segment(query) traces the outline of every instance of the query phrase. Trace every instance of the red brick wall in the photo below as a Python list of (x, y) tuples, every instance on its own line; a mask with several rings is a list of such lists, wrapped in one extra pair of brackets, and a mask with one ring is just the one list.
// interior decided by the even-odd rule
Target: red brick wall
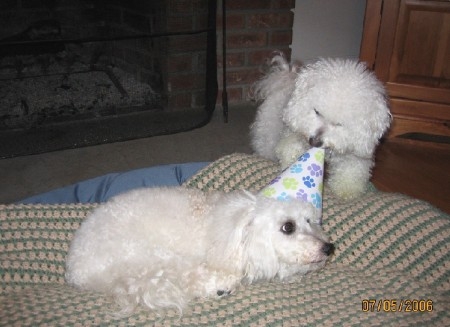
[[(205, 103), (204, 99), (205, 95), (206, 51), (207, 37), (206, 32), (201, 34), (188, 35), (173, 37), (169, 38), (168, 45), (166, 68), (167, 68), (166, 83), (168, 90), (168, 108), (178, 110), (178, 109), (195, 108), (203, 107)], [(171, 32), (180, 31), (187, 31), (207, 28), (208, 6), (208, 0), (164, 0), (167, 7), (167, 31)]]
[[(295, 8), (295, 0), (255, 0), (251, 1), (235, 0), (226, 0), (226, 38), (227, 52), (226, 56), (227, 78), (227, 91), (229, 103), (240, 103), (248, 101), (248, 93), (252, 83), (261, 76), (260, 69), (266, 58), (270, 57), (273, 52), (277, 50), (283, 51), (290, 59), (290, 46), (292, 42), (293, 13), (291, 9)], [(219, 88), (222, 89), (222, 16), (221, 3), (218, 8), (218, 19), (217, 23), (218, 33), (218, 70)], [(219, 92), (218, 103), (221, 104), (221, 92)]]

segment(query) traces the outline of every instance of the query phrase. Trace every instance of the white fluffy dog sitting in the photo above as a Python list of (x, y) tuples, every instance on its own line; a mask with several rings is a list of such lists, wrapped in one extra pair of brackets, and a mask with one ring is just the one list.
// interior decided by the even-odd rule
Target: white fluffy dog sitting
[(303, 67), (289, 64), (282, 55), (278, 54), (271, 61), (271, 68), (264, 78), (254, 84), (254, 96), (256, 100), (262, 101), (258, 109), (255, 121), (251, 127), (252, 146), (256, 153), (264, 157), (280, 162), (282, 168), (286, 168), (311, 147), (322, 147), (326, 149), (327, 178), (326, 182), (330, 190), (343, 201), (355, 198), (363, 193), (371, 176), (371, 170), (374, 164), (373, 158), (375, 149), (381, 137), (390, 125), (391, 117), (388, 107), (386, 94), (383, 85), (363, 64), (356, 61), (339, 59), (323, 59)]
[(227, 193), (216, 192), (206, 193), (196, 190), (179, 187), (175, 188), (156, 188), (135, 190), (115, 197), (94, 210), (77, 231), (70, 247), (66, 267), (66, 280), (81, 289), (98, 291), (113, 295), (125, 314), (129, 313), (139, 304), (152, 309), (175, 307), (181, 310), (189, 300), (198, 297), (216, 297), (229, 294), (241, 283), (251, 283), (258, 280), (287, 279), (321, 267), (334, 249), (318, 225), (313, 222), (315, 212), (311, 204), (298, 201), (283, 202), (242, 191)]

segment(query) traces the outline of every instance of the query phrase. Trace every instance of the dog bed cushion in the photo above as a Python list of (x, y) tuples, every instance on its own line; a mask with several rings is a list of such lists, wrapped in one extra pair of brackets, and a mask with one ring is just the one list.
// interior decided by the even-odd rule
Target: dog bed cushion
[[(0, 239), (0, 326), (27, 325), (66, 325), (85, 326), (104, 325), (127, 326), (257, 326), (261, 325), (284, 326), (450, 326), (450, 217), (427, 203), (399, 194), (390, 194), (371, 189), (361, 198), (349, 203), (340, 203), (329, 194), (325, 194), (323, 216), (324, 228), (336, 246), (335, 256), (322, 270), (307, 275), (292, 283), (267, 282), (241, 287), (232, 295), (218, 299), (199, 299), (193, 302), (188, 310), (180, 317), (176, 310), (169, 310), (163, 314), (139, 310), (129, 317), (116, 318), (111, 313), (114, 308), (111, 299), (100, 294), (77, 290), (64, 283), (65, 257), (74, 232), (96, 204), (32, 205), (0, 205), (1, 234)], [(254, 156), (235, 154), (220, 159), (202, 169), (185, 183), (184, 187), (195, 187), (206, 191), (214, 189), (229, 191), (242, 188), (258, 191), (277, 175), (278, 167), (273, 163)]]
[(206, 166), (208, 162), (191, 162), (193, 163), (174, 164), (158, 166), (117, 173), (113, 173), (83, 181), (74, 184), (21, 200), (19, 203), (28, 204), (35, 204), (40, 203), (51, 204), (74, 203), (98, 203), (107, 201), (111, 197), (129, 190), (141, 187), (172, 186), (178, 186), (182, 184), (200, 169)]

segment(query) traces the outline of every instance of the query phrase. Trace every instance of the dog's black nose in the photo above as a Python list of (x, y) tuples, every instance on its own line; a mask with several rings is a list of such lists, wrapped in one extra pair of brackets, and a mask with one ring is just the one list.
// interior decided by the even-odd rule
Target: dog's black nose
[(323, 144), (323, 142), (320, 137), (316, 136), (314, 137), (310, 137), (309, 140), (309, 144), (314, 147), (321, 147)]
[(333, 254), (335, 248), (333, 244), (331, 243), (325, 243), (322, 248), (322, 252), (328, 256), (331, 256), (329, 255)]

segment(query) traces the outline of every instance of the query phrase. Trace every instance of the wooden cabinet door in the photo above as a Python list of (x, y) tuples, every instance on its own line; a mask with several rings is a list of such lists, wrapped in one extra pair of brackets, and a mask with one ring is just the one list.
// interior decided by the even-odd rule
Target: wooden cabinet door
[(450, 115), (450, 1), (390, 0), (367, 0), (366, 18), (360, 58), (367, 62), (381, 80), (386, 83), (386, 87), (391, 98), (391, 110), (394, 115), (394, 120), (398, 120), (397, 127), (406, 124), (415, 125), (401, 128), (402, 132), (412, 129), (422, 132), (450, 135), (449, 125)]

